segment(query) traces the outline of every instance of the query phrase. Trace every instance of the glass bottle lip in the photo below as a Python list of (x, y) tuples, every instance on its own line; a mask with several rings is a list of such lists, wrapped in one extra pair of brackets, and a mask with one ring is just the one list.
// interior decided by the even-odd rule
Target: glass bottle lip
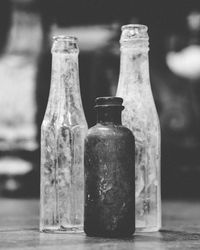
[(106, 96), (108, 97), (97, 97), (95, 100), (95, 105), (94, 107), (95, 109), (99, 107), (120, 107), (121, 109), (125, 109), (124, 108), (123, 104), (122, 106), (123, 100), (121, 97), (110, 96)]
[(78, 40), (78, 38), (74, 36), (60, 35), (55, 35), (57, 36), (53, 36), (53, 41), (61, 41), (59, 40), (64, 41), (77, 42)]
[(140, 24), (126, 24), (128, 25), (123, 25), (121, 28), (122, 31), (126, 29), (131, 29), (138, 28), (142, 30), (147, 32), (148, 31), (148, 27), (146, 25)]
[(149, 37), (148, 36), (147, 30), (148, 32), (148, 27), (146, 25), (140, 24), (128, 24), (121, 27), (121, 29), (122, 31), (120, 40), (121, 44), (123, 42), (127, 42), (131, 41), (138, 40), (148, 41)]
[(53, 42), (51, 52), (54, 53), (61, 53), (70, 54), (75, 53), (76, 55), (79, 51), (78, 45), (78, 41), (77, 37), (73, 36), (59, 35), (53, 37)]

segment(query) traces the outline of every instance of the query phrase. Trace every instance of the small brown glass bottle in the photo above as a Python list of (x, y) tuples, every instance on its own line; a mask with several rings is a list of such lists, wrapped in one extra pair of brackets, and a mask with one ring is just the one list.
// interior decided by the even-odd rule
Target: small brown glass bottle
[(84, 231), (89, 236), (114, 237), (129, 237), (134, 233), (135, 229), (135, 145), (135, 141), (132, 132), (121, 124), (121, 112), (124, 108), (122, 105), (123, 99), (118, 97), (101, 97), (96, 99), (96, 103), (95, 108), (97, 112), (97, 124), (93, 127), (89, 129), (88, 134), (85, 140), (85, 153), (84, 157), (85, 169), (85, 201), (84, 224)]

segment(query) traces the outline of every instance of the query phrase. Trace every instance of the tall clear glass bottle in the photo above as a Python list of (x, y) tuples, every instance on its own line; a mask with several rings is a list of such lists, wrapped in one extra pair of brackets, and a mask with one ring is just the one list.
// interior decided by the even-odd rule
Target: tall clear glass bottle
[(79, 50), (76, 37), (56, 36), (54, 40), (52, 48), (52, 69), (50, 93), (47, 107), (41, 129), (41, 180), (40, 215), (40, 230), (47, 232), (76, 232), (83, 231), (84, 190), (84, 141), (87, 131), (87, 125), (82, 105), (79, 82), (78, 57)]
[(158, 231), (161, 227), (161, 201), (160, 178), (160, 128), (159, 121), (153, 97), (149, 78), (148, 45), (149, 45), (148, 40), (147, 27), (143, 25), (134, 25), (130, 24), (122, 27), (122, 32), (120, 41), (121, 45), (121, 51), (120, 74), (117, 92), (117, 96), (122, 97), (124, 101), (125, 110), (122, 114), (122, 123), (133, 132), (136, 142), (136, 154), (135, 171), (136, 177), (135, 181), (136, 185), (136, 231), (147, 232)]

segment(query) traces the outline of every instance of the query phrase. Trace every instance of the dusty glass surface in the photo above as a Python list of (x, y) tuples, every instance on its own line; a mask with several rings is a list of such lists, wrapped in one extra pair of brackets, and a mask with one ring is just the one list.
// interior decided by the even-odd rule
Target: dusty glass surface
[(41, 185), (40, 230), (47, 232), (76, 232), (83, 231), (83, 213), (84, 191), (84, 168), (83, 164), (84, 148), (84, 140), (87, 130), (87, 125), (82, 105), (79, 82), (78, 65), (78, 51), (77, 40), (72, 37), (59, 36), (54, 38), (54, 42), (52, 48), (52, 67), (51, 86), (48, 104), (47, 108), (41, 129)]
[(119, 82), (116, 96), (123, 97), (125, 109), (122, 114), (122, 119), (123, 125), (127, 126), (134, 134), (136, 141), (136, 169), (135, 171), (136, 177), (135, 181), (136, 185), (136, 230), (149, 232), (159, 230), (161, 227), (161, 206), (160, 183), (160, 128), (159, 121), (151, 89), (149, 77), (148, 52), (148, 40), (147, 27), (143, 25), (127, 25), (122, 27), (121, 44), (121, 61)]

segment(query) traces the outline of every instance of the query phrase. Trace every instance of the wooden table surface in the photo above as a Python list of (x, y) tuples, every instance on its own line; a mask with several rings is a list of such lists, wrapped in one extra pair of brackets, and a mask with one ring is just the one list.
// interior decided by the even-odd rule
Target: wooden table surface
[(51, 234), (39, 233), (38, 229), (39, 219), (39, 200), (23, 200), (1, 199), (0, 204), (0, 249), (18, 249), (22, 250), (27, 249), (52, 250), (62, 250), (66, 249), (75, 250), (130, 250), (136, 250), (140, 249), (145, 250), (151, 249), (154, 250), (179, 249), (183, 250), (192, 249), (196, 249), (200, 250), (200, 201), (194, 202), (190, 201), (167, 201), (163, 202), (163, 228), (161, 232), (155, 233), (137, 234), (130, 239), (112, 239), (94, 238), (88, 237), (83, 234)]

